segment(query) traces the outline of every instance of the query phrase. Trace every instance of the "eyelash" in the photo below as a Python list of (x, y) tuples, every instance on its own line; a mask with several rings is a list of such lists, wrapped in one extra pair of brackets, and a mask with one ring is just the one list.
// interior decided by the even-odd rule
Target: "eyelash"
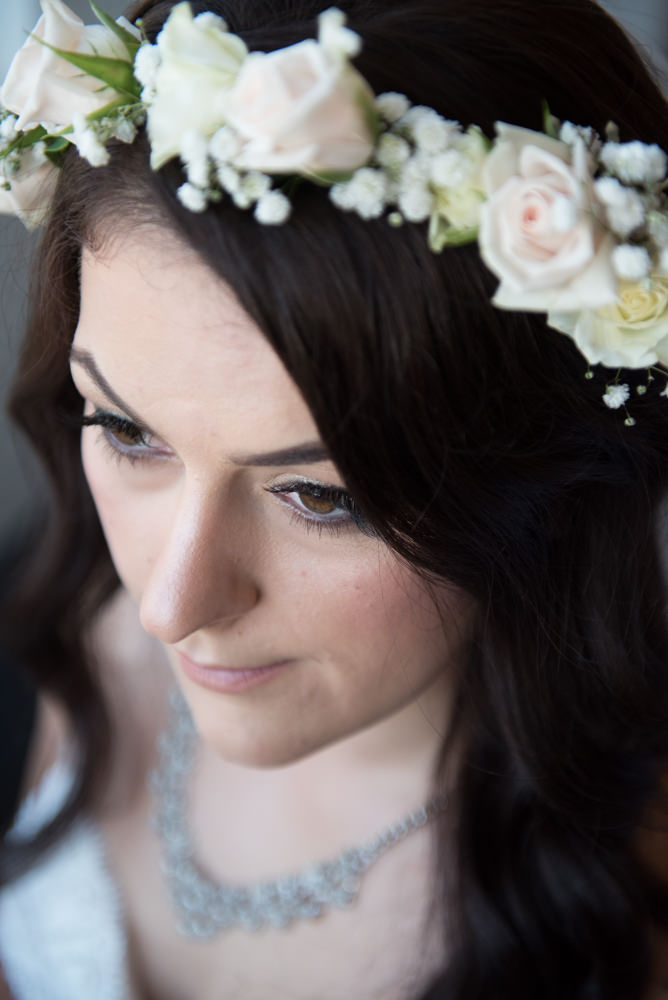
[[(265, 488), (268, 493), (275, 495), (284, 506), (292, 508), (292, 518), (308, 531), (316, 529), (320, 536), (324, 530), (337, 534), (353, 525), (361, 532), (368, 535), (374, 534), (350, 494), (341, 488), (303, 480), (297, 480)], [(126, 459), (132, 465), (138, 462), (146, 462), (163, 457), (158, 449), (148, 444), (144, 431), (131, 420), (109, 411), (97, 409), (92, 414), (83, 416), (76, 422), (82, 427), (98, 426), (103, 430), (102, 440), (107, 450), (119, 463)], [(333, 517), (298, 508), (287, 498), (292, 494), (330, 503), (340, 511)], [(117, 437), (118, 432), (138, 441), (134, 446), (124, 445)], [(156, 454), (149, 454), (152, 449)]]
[[(99, 426), (103, 431), (102, 440), (111, 455), (120, 463), (125, 458), (132, 466), (137, 462), (148, 461), (164, 457), (158, 448), (154, 448), (149, 444), (144, 431), (132, 421), (112, 412), (99, 409), (89, 415), (85, 415), (80, 418), (80, 427)], [(117, 438), (119, 433), (136, 440), (136, 445), (125, 445)], [(149, 454), (152, 449), (154, 454)]]

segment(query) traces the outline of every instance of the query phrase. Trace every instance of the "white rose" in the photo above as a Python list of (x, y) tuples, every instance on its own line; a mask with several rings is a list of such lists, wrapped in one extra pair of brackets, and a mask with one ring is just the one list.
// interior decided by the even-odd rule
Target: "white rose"
[(235, 162), (241, 167), (271, 173), (294, 173), (312, 174), (351, 171), (367, 163), (373, 151), (374, 137), (370, 122), (373, 116), (374, 95), (362, 77), (345, 61), (334, 59), (314, 40), (307, 40), (284, 49), (267, 54), (256, 52), (248, 56), (231, 92), (227, 106), (227, 120), (244, 140), (244, 147)]
[(581, 142), (574, 146), (574, 163), (570, 165), (569, 146), (545, 135), (497, 123), (498, 139), (484, 166), (485, 189), (488, 199), (482, 207), (479, 237), (481, 254), (488, 267), (501, 280), (493, 302), (503, 308), (534, 311), (595, 309), (615, 301), (617, 292), (611, 261), (613, 242), (592, 215), (592, 189), (585, 148)]
[[(88, 115), (102, 108), (116, 97), (116, 92), (60, 57), (43, 43), (73, 52), (102, 55), (130, 62), (129, 53), (121, 40), (109, 29), (101, 25), (87, 26), (60, 0), (40, 0), (43, 13), (29, 38), (13, 59), (0, 94), (0, 100), (3, 105), (19, 116), (17, 127), (24, 132), (31, 126), (42, 124), (51, 132), (70, 123), (74, 113)], [(119, 19), (123, 26), (139, 37), (138, 31), (124, 19)]]
[(222, 21), (193, 16), (188, 2), (175, 6), (156, 41), (160, 61), (151, 82), (156, 93), (151, 97), (147, 115), (147, 125), (151, 146), (151, 165), (155, 170), (180, 153), (181, 136), (187, 131), (194, 130), (209, 139), (225, 121), (226, 97), (247, 54), (246, 46), (239, 37), (225, 30)]
[(608, 367), (645, 368), (657, 363), (668, 364), (668, 278), (655, 274), (650, 281), (623, 283), (616, 303), (596, 310), (586, 310), (580, 313), (563, 315), (551, 313), (548, 317), (549, 324), (572, 337), (580, 350), (591, 364), (600, 363)]
[(1, 186), (4, 178), (0, 177), (0, 214), (17, 215), (28, 229), (36, 228), (42, 224), (51, 203), (56, 184), (60, 171), (50, 162), (42, 160), (36, 165), (30, 162), (30, 154), (26, 153), (20, 172), (10, 178), (11, 189), (7, 190)]

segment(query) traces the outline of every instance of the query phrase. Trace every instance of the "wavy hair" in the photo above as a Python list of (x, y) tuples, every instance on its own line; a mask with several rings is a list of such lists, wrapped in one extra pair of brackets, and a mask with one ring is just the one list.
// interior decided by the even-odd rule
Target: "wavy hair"
[[(456, 680), (456, 723), (443, 741), (442, 772), (455, 740), (461, 759), (451, 814), (439, 828), (442, 857), (436, 891), (446, 901), (450, 961), (423, 1000), (627, 1000), (644, 997), (651, 974), (653, 929), (668, 921), (668, 890), (644, 860), (637, 839), (658, 799), (668, 747), (668, 635), (658, 537), (659, 517), (668, 484), (668, 404), (656, 387), (634, 401), (635, 427), (629, 428), (600, 402), (606, 373), (585, 380), (586, 365), (569, 338), (547, 327), (542, 316), (497, 311), (490, 303), (495, 283), (473, 246), (430, 253), (423, 226), (366, 222), (335, 209), (321, 190), (303, 183), (296, 192), (290, 224), (266, 228), (224, 201), (201, 214), (189, 213), (174, 196), (183, 176), (175, 163), (151, 173), (145, 137), (114, 150), (109, 167), (94, 169), (73, 155), (63, 171), (37, 262), (33, 312), (11, 407), (51, 473), (54, 494), (48, 526), (13, 616), (18, 653), (40, 685), (66, 703), (83, 751), (81, 776), (64, 811), (37, 844), (3, 855), (7, 878), (91, 802), (103, 772), (109, 739), (104, 704), (81, 641), (87, 622), (117, 584), (82, 472), (77, 434), (64, 417), (81, 409), (66, 363), (78, 312), (80, 251), (129, 226), (163, 225), (192, 247), (230, 287), (281, 358), (312, 411), (324, 441), (361, 509), (381, 537), (426, 580), (448, 580), (474, 597), (477, 610), (472, 643)], [(557, 117), (603, 130), (613, 118), (625, 140), (636, 138), (668, 147), (668, 108), (645, 65), (619, 27), (591, 0), (347, 0), (340, 4), (365, 43), (356, 64), (376, 93), (391, 90), (492, 135), (496, 119), (540, 130), (543, 100)], [(271, 50), (314, 35), (320, 0), (192, 0), (193, 9), (219, 12), (252, 49)], [(144, 29), (154, 38), (173, 4), (143, 3)]]

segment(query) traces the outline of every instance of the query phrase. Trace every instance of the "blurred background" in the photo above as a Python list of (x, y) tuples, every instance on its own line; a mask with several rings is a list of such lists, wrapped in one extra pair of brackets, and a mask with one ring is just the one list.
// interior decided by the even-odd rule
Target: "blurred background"
[[(17, 433), (10, 428), (4, 416), (4, 405), (14, 366), (26, 310), (28, 268), (36, 237), (28, 235), (16, 219), (0, 216), (0, 539), (4, 539), (29, 516), (34, 499), (43, 488), (33, 462)], [(668, 90), (668, 0), (605, 0), (604, 4), (624, 25), (640, 46), (645, 48), (664, 77)], [(2, 0), (0, 7), (0, 78), (4, 79), (5, 73), (13, 55), (36, 22), (40, 12), (39, 0)], [(66, 0), (69, 6), (88, 23), (94, 23), (87, 0)], [(121, 14), (126, 6), (125, 0), (97, 0), (113, 17)]]

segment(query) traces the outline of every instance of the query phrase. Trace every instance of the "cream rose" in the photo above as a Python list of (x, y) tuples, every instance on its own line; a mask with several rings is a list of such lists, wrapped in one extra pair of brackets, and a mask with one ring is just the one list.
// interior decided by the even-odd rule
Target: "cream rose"
[(617, 303), (597, 310), (586, 310), (580, 313), (563, 315), (550, 313), (548, 317), (549, 324), (572, 337), (580, 350), (591, 364), (600, 363), (608, 367), (645, 368), (657, 363), (668, 364), (668, 277), (655, 275), (647, 282), (626, 282), (620, 288)]
[(242, 138), (244, 145), (234, 164), (246, 169), (256, 169), (269, 173), (322, 174), (332, 172), (349, 172), (367, 163), (372, 153), (375, 139), (372, 128), (374, 95), (364, 80), (345, 60), (336, 58), (314, 40), (307, 40), (284, 49), (267, 54), (257, 52), (248, 56), (230, 94), (225, 117)]
[(574, 164), (569, 163), (569, 146), (547, 136), (503, 124), (497, 124), (498, 140), (484, 167), (485, 192), (488, 199), (482, 207), (479, 240), (482, 257), (489, 268), (501, 280), (493, 303), (502, 308), (533, 311), (595, 309), (615, 301), (616, 285), (611, 263), (613, 243), (593, 217), (592, 187), (585, 148), (580, 142), (574, 148)]
[(147, 124), (151, 147), (151, 165), (155, 170), (180, 153), (181, 138), (187, 131), (195, 131), (209, 138), (225, 121), (226, 97), (247, 54), (246, 46), (239, 37), (228, 32), (223, 21), (210, 13), (193, 17), (189, 3), (184, 2), (173, 9), (156, 42), (160, 62), (152, 78), (152, 93), (147, 114)]
[(59, 173), (58, 169), (49, 162), (34, 155), (29, 151), (24, 156), (21, 171), (10, 179), (11, 188), (7, 190), (1, 185), (5, 178), (0, 178), (0, 214), (17, 215), (28, 229), (36, 228), (42, 224), (50, 205)]
[[(70, 123), (74, 113), (88, 115), (102, 108), (116, 97), (116, 92), (60, 57), (44, 44), (74, 52), (107, 56), (130, 62), (129, 54), (122, 42), (110, 29), (101, 25), (87, 26), (60, 0), (41, 0), (42, 14), (32, 34), (14, 57), (0, 94), (1, 103), (18, 116), (17, 129), (24, 131), (37, 124), (42, 124), (51, 132)], [(139, 38), (139, 32), (123, 18), (118, 21)]]

